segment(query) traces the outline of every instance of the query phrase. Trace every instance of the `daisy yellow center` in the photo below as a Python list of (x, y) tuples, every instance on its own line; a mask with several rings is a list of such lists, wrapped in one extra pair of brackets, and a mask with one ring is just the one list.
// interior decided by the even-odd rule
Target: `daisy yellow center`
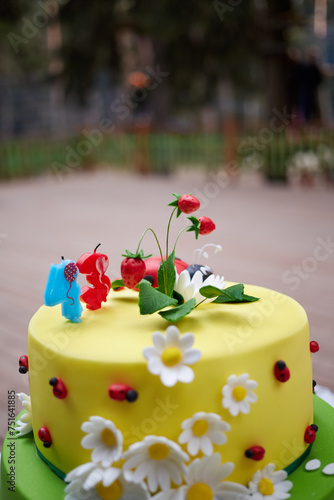
[(150, 457), (155, 460), (162, 460), (168, 457), (170, 451), (168, 446), (162, 443), (156, 443), (152, 445), (151, 445), (148, 450)]
[(261, 479), (258, 485), (258, 490), (262, 495), (267, 496), (272, 495), (274, 492), (274, 486), (271, 480), (267, 478), (262, 478), (264, 479)]
[(161, 359), (165, 366), (172, 367), (176, 365), (181, 361), (182, 355), (180, 350), (176, 347), (167, 347), (163, 352), (161, 356)]
[(106, 428), (102, 431), (102, 432), (101, 436), (102, 440), (106, 445), (111, 446), (115, 446), (117, 442), (116, 439), (115, 435), (110, 429)]
[(192, 427), (192, 432), (194, 436), (201, 437), (207, 433), (208, 429), (209, 426), (207, 421), (203, 419), (199, 419), (201, 420), (197, 420)]
[(104, 487), (102, 483), (103, 482), (98, 483), (95, 487), (97, 494), (104, 500), (118, 500), (122, 495), (122, 487), (120, 483), (117, 480), (109, 486), (108, 487)]
[(241, 386), (237, 386), (233, 389), (232, 394), (233, 398), (237, 401), (239, 402), (244, 400), (247, 394), (247, 392), (245, 388)]
[(214, 495), (211, 489), (207, 484), (203, 483), (196, 483), (189, 488), (187, 495), (186, 500), (213, 500), (214, 496)]

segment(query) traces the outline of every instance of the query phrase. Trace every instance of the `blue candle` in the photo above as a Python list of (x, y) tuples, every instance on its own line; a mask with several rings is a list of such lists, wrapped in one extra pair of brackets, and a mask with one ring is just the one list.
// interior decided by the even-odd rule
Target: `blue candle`
[(51, 263), (51, 265), (47, 282), (44, 294), (44, 301), (46, 306), (54, 306), (61, 303), (62, 307), (62, 315), (73, 322), (81, 322), (80, 318), (82, 310), (82, 306), (80, 302), (81, 289), (79, 284), (76, 281), (79, 271), (75, 264), (75, 262), (67, 259), (56, 265)]

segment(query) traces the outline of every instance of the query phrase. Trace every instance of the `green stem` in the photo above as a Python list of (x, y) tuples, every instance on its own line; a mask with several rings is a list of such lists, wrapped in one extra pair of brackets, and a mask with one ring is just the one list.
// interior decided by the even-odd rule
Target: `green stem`
[[(168, 254), (169, 239), (169, 235), (171, 223), (172, 219), (174, 214), (177, 209), (177, 206), (172, 212), (170, 217), (169, 220), (167, 228), (166, 243), (166, 257), (168, 257), (169, 253)], [(175, 250), (175, 247), (174, 248)]]
[(140, 239), (137, 247), (136, 254), (139, 252), (140, 246), (142, 241), (144, 237), (148, 231), (151, 231), (154, 236), (158, 246), (160, 255), (161, 256), (161, 260), (163, 260), (163, 255), (161, 247), (158, 239), (156, 234), (152, 228), (147, 228), (142, 235)]
[[(138, 253), (140, 248), (141, 243), (144, 237), (148, 231), (151, 231), (155, 238), (159, 251), (161, 259), (162, 264), (163, 262), (163, 255), (161, 247), (157, 236), (155, 232), (152, 228), (147, 228), (143, 233), (139, 241), (137, 248), (136, 253)], [(167, 276), (165, 271), (165, 267), (163, 264), (164, 278), (166, 284), (166, 282)]]
[(206, 298), (204, 298), (204, 299), (197, 304), (196, 304), (195, 308), (196, 308), (204, 302), (206, 302), (204, 301), (208, 299)]
[(177, 244), (180, 237), (182, 233), (189, 229), (189, 228), (193, 226), (188, 226), (184, 228), (179, 232), (180, 233), (176, 236), (178, 237), (176, 238), (173, 250), (175, 251), (176, 247)]

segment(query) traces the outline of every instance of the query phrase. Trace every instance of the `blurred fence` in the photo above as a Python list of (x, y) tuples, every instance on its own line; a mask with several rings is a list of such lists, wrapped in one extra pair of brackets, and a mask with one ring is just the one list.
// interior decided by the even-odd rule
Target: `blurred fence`
[(296, 130), (292, 131), (266, 135), (238, 133), (232, 137), (225, 134), (190, 133), (186, 134), (159, 133), (142, 130), (138, 132), (125, 133), (103, 134), (95, 129), (89, 134), (80, 134), (70, 139), (10, 139), (0, 142), (0, 179), (8, 179), (38, 175), (44, 173), (64, 174), (71, 171), (88, 168), (101, 164), (140, 172), (167, 173), (185, 166), (201, 168), (209, 170), (223, 168), (231, 161), (237, 162), (238, 168), (262, 170), (267, 178), (273, 180), (286, 180), (288, 168), (295, 162), (298, 155), (300, 167), (308, 167), (321, 169), (333, 175), (334, 167), (334, 133), (329, 130), (320, 130), (309, 132)]

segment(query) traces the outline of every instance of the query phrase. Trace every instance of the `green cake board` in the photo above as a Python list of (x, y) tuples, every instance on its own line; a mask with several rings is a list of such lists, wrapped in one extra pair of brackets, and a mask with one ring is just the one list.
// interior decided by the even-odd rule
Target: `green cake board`
[[(2, 448), (0, 488), (0, 500), (63, 500), (65, 484), (48, 466), (38, 455), (31, 432), (30, 434), (16, 439), (7, 434)], [(288, 477), (293, 483), (290, 500), (334, 500), (334, 476), (327, 476), (322, 473), (322, 469), (327, 465), (334, 462), (334, 409), (316, 396), (314, 396), (314, 421), (319, 427), (316, 440), (309, 455), (301, 466)], [(313, 459), (320, 459), (321, 466), (317, 471), (307, 472), (304, 467), (305, 463)], [(8, 490), (11, 486), (10, 479), (11, 471), (13, 479), (12, 484), (15, 491)]]

